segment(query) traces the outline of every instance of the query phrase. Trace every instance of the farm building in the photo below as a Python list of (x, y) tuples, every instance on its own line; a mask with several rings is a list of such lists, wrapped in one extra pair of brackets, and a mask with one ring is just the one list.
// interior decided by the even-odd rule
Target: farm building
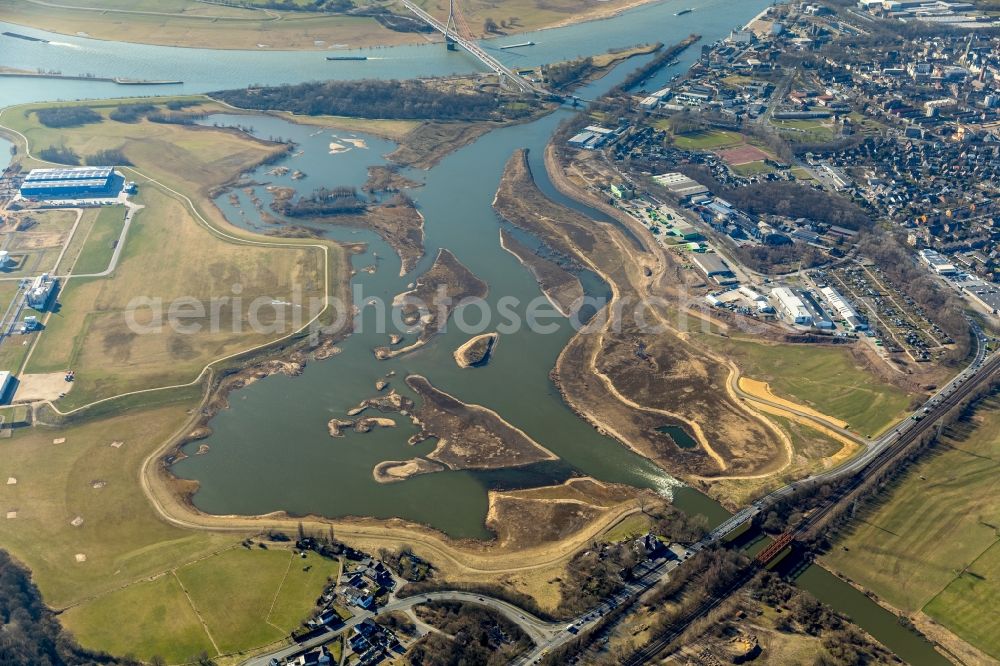
[(27, 175), (21, 187), (21, 195), (27, 198), (101, 197), (114, 195), (114, 167), (69, 167), (67, 168), (34, 169)]

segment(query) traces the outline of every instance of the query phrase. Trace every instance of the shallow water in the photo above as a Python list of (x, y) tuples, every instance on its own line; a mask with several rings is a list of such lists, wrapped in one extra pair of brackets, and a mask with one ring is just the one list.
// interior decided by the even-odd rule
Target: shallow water
[[(370, 349), (388, 337), (375, 331), (375, 311), (367, 310), (363, 330), (342, 343), (343, 354), (311, 365), (301, 377), (274, 376), (231, 395), (232, 407), (213, 418), (209, 452), (174, 465), (178, 474), (202, 482), (194, 502), (205, 511), (254, 514), (282, 509), (301, 514), (399, 516), (426, 523), (455, 536), (484, 537), (487, 489), (539, 486), (580, 474), (672, 492), (675, 504), (689, 513), (703, 513), (714, 526), (729, 514), (714, 501), (675, 482), (644, 459), (593, 430), (566, 407), (547, 375), (573, 331), (563, 319), (548, 336), (524, 330), (501, 338), (492, 363), (482, 369), (458, 370), (450, 352), (468, 337), (453, 327), (420, 351), (391, 361), (375, 361)], [(61, 36), (2, 23), (0, 29), (52, 39), (53, 45), (0, 37), (0, 66), (147, 79), (182, 79), (183, 86), (123, 86), (101, 82), (0, 78), (0, 99), (6, 105), (33, 101), (207, 92), (257, 83), (289, 83), (321, 78), (410, 77), (479, 71), (478, 63), (465, 54), (448, 52), (440, 45), (383, 48), (365, 51), (374, 58), (364, 62), (327, 62), (323, 52), (210, 51), (136, 45)], [(411, 372), (426, 375), (437, 387), (470, 402), (491, 407), (561, 457), (560, 461), (495, 472), (442, 472), (388, 485), (375, 484), (370, 471), (381, 460), (404, 459), (430, 452), (433, 441), (410, 447), (405, 440), (415, 431), (407, 418), (396, 416), (398, 427), (330, 439), (325, 423), (375, 393), (374, 383), (392, 370), (392, 387), (409, 394), (401, 379)], [(540, 160), (547, 138), (568, 112), (562, 111), (538, 121), (494, 132), (451, 155), (431, 171), (405, 174), (427, 184), (411, 192), (426, 218), (426, 256), (413, 274), (424, 272), (439, 247), (446, 247), (490, 285), (490, 303), (508, 294), (527, 302), (542, 295), (527, 270), (499, 246), (498, 222), (490, 206), (505, 161), (517, 147), (531, 148), (531, 163), (540, 188), (551, 198), (603, 220), (607, 218), (555, 192)], [(506, 38), (485, 45), (510, 66), (534, 65), (646, 42), (675, 43), (692, 31), (706, 38), (679, 56), (679, 62), (644, 84), (650, 91), (667, 83), (696, 59), (702, 44), (717, 40), (767, 6), (767, 0), (664, 0), (607, 20)], [(304, 152), (280, 163), (308, 174), (300, 181), (259, 171), (254, 179), (309, 192), (318, 186), (361, 185), (368, 166), (384, 163), (392, 143), (374, 137), (293, 125), (273, 117), (219, 117), (209, 122), (252, 124), (259, 136), (293, 138)], [(890, 614), (817, 566), (810, 566), (797, 582), (854, 620), (914, 665), (942, 663), (924, 639), (897, 625)], [(323, 227), (332, 238), (369, 243), (367, 253), (353, 257), (354, 267), (379, 266), (374, 276), (360, 271), (353, 281), (366, 294), (392, 299), (414, 276), (398, 277), (399, 259), (380, 239), (364, 231)], [(237, 190), (239, 208), (220, 195), (218, 205), (235, 225), (265, 230), (247, 195)], [(638, 57), (579, 94), (586, 99), (600, 94), (649, 57)], [(354, 135), (368, 145), (332, 156), (328, 143)], [(602, 294), (605, 286), (590, 273), (580, 275), (589, 294)], [(539, 43), (531, 48), (500, 51), (495, 47), (528, 39)], [(0, 138), (0, 168), (9, 161), (9, 145)], [(691, 5), (697, 10), (681, 18), (673, 13)], [(258, 186), (257, 195), (267, 203), (267, 191)]]

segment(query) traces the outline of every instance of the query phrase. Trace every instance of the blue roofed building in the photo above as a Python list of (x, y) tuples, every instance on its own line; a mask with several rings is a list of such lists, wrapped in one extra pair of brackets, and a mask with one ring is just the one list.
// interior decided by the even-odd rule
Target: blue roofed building
[(60, 168), (33, 169), (26, 177), (20, 189), (21, 195), (26, 198), (41, 199), (72, 198), (98, 198), (116, 195), (116, 179), (113, 167), (66, 167)]

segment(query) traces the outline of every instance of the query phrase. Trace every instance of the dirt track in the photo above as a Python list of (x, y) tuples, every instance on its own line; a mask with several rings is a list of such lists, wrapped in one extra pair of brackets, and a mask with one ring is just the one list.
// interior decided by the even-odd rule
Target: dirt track
[[(752, 476), (771, 472), (787, 460), (787, 445), (779, 431), (763, 417), (726, 392), (730, 368), (727, 360), (691, 343), (685, 332), (685, 296), (683, 279), (673, 259), (638, 222), (582, 191), (565, 178), (557, 156), (551, 144), (545, 156), (549, 175), (558, 190), (617, 219), (642, 245), (637, 250), (618, 227), (608, 224), (598, 225), (603, 237), (592, 247), (607, 249), (606, 253), (593, 250), (581, 259), (602, 276), (611, 287), (615, 299), (649, 302), (645, 315), (652, 316), (662, 332), (651, 334), (623, 319), (621, 331), (611, 331), (610, 321), (597, 335), (577, 335), (560, 356), (556, 371), (568, 404), (603, 431), (609, 433), (678, 476)], [(654, 431), (665, 422), (683, 423), (694, 435), (700, 447), (683, 450)], [(524, 172), (510, 176), (519, 178), (517, 189), (523, 193), (526, 186)], [(595, 387), (595, 375), (601, 384)]]

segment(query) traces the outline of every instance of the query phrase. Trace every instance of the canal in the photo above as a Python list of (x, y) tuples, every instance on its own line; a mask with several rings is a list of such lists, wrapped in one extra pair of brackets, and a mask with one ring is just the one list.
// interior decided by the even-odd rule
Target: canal
[[(704, 514), (714, 526), (729, 514), (707, 496), (681, 485), (643, 458), (597, 432), (567, 408), (548, 376), (557, 356), (574, 332), (568, 321), (552, 317), (553, 331), (541, 335), (525, 326), (501, 338), (493, 363), (475, 370), (459, 370), (450, 353), (469, 336), (453, 327), (418, 352), (388, 361), (376, 361), (371, 348), (387, 343), (388, 333), (379, 330), (376, 308), (363, 308), (358, 332), (346, 340), (338, 357), (310, 364), (300, 377), (273, 376), (232, 394), (230, 407), (212, 419), (208, 454), (191, 456), (175, 465), (177, 475), (201, 482), (194, 503), (208, 512), (256, 514), (279, 510), (337, 516), (401, 517), (427, 524), (456, 537), (488, 537), (484, 524), (488, 489), (526, 487), (554, 483), (579, 474), (658, 490), (686, 512)], [(204, 92), (256, 83), (273, 84), (327, 78), (406, 78), (476, 71), (475, 61), (433, 45), (362, 50), (371, 60), (327, 62), (322, 53), (209, 51), (106, 42), (56, 35), (0, 23), (0, 28), (47, 39), (49, 44), (0, 37), (0, 66), (145, 79), (182, 79), (182, 87), (124, 86), (100, 82), (0, 78), (0, 98), (9, 104), (47, 100)], [(490, 305), (505, 297), (517, 298), (519, 315), (542, 296), (531, 274), (499, 246), (499, 221), (490, 207), (504, 164), (516, 148), (527, 148), (539, 186), (549, 197), (599, 218), (603, 216), (561, 196), (548, 181), (541, 159), (548, 138), (571, 111), (560, 111), (531, 123), (497, 130), (450, 155), (430, 171), (403, 173), (422, 185), (409, 191), (426, 219), (425, 258), (411, 275), (399, 277), (399, 259), (384, 242), (369, 232), (314, 224), (333, 239), (366, 242), (366, 252), (353, 256), (355, 303), (373, 296), (388, 302), (427, 268), (439, 248), (447, 248), (490, 286)], [(386, 485), (374, 482), (371, 469), (382, 460), (405, 459), (430, 452), (433, 442), (410, 446), (405, 441), (415, 430), (407, 418), (397, 418), (397, 427), (331, 439), (325, 423), (375, 394), (375, 382), (387, 378), (401, 393), (409, 393), (401, 378), (413, 372), (427, 376), (435, 386), (466, 401), (492, 408), (558, 455), (561, 460), (500, 472), (441, 472)], [(663, 0), (610, 19), (512, 37), (513, 41), (535, 40), (534, 48), (500, 51), (497, 44), (485, 45), (512, 66), (533, 65), (645, 42), (675, 43), (695, 31), (709, 44), (769, 5), (768, 0)], [(256, 135), (292, 138), (298, 145), (294, 154), (253, 174), (251, 179), (308, 192), (320, 186), (361, 185), (368, 167), (383, 164), (392, 144), (376, 137), (296, 125), (272, 117), (219, 115), (204, 122), (248, 126)], [(899, 625), (891, 614), (820, 568), (813, 565), (797, 576), (797, 583), (852, 618), (892, 650), (913, 664), (945, 663), (922, 637)], [(252, 200), (270, 201), (268, 189), (256, 185), (218, 196), (217, 203), (232, 223), (255, 231), (267, 228)], [(578, 92), (585, 98), (595, 98), (648, 58), (643, 56)], [(697, 44), (650, 83), (661, 82), (689, 67), (700, 51)], [(353, 146), (344, 152), (330, 152), (331, 142)], [(589, 278), (589, 291), (601, 294), (602, 284)], [(697, 10), (681, 18), (673, 14), (693, 4)], [(0, 165), (8, 158), (8, 147), (0, 141)], [(276, 166), (288, 166), (289, 174), (267, 173)], [(307, 174), (303, 180), (292, 180), (294, 169)]]

